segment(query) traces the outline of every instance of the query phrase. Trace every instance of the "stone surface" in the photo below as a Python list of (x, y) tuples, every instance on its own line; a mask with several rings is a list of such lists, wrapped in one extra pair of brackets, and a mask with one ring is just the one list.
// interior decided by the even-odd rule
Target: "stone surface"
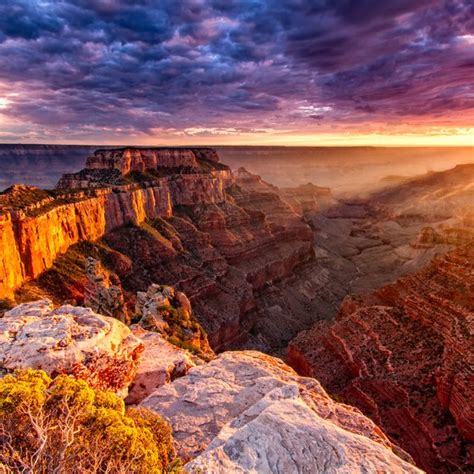
[(413, 275), (405, 277), (368, 295), (346, 299), (335, 322), (318, 323), (311, 330), (301, 333), (290, 345), (288, 355), (290, 364), (303, 374), (317, 377), (328, 390), (341, 396), (343, 400), (358, 407), (378, 424), (428, 472), (472, 472), (474, 429), (474, 245), (470, 244), (435, 260), (425, 269)]
[(216, 360), (202, 366), (191, 369), (188, 375), (162, 387), (142, 402), (142, 406), (158, 411), (169, 420), (173, 428), (179, 454), (186, 459), (196, 458), (185, 466), (188, 472), (260, 472), (264, 473), (319, 472), (348, 472), (360, 465), (360, 471), (419, 472), (416, 468), (392, 453), (393, 446), (378, 427), (354, 408), (338, 403), (331, 399), (316, 380), (299, 376), (280, 360), (254, 351), (222, 353)]
[(134, 378), (141, 353), (144, 347), (140, 340), (132, 334), (127, 326), (115, 319), (100, 315), (87, 308), (65, 305), (54, 309), (49, 299), (19, 305), (5, 313), (0, 320), (0, 368), (11, 371), (16, 369), (33, 368), (42, 369), (53, 376), (60, 373), (72, 374), (89, 382), (93, 387), (115, 391), (121, 395), (126, 395), (128, 386)]
[(140, 359), (136, 375), (132, 383), (129, 388), (129, 392), (125, 403), (132, 404), (136, 404), (140, 402), (161, 386), (172, 381), (176, 378), (186, 375), (190, 368), (201, 362), (197, 357), (194, 357), (187, 351), (169, 343), (161, 334), (144, 330), (139, 326), (135, 325), (131, 327), (132, 333), (144, 344), (144, 351)]
[(185, 294), (179, 291), (175, 291), (173, 287), (165, 285), (151, 284), (146, 292), (138, 292), (137, 295), (135, 308), (136, 314), (140, 319), (138, 323), (142, 328), (162, 334), (167, 340), (171, 341), (176, 345), (180, 345), (186, 347), (206, 359), (212, 358), (215, 355), (209, 345), (206, 335), (196, 320), (192, 312), (191, 303)]
[(85, 286), (84, 305), (103, 315), (113, 317), (126, 324), (130, 322), (127, 308), (125, 302), (123, 292), (120, 281), (115, 281), (115, 285), (111, 280), (109, 273), (105, 271), (100, 262), (92, 257), (88, 257), (86, 261), (86, 270), (87, 282)]

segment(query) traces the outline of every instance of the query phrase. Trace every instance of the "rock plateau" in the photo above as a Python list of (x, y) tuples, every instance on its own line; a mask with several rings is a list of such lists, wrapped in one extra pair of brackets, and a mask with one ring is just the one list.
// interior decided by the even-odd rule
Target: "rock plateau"
[(179, 453), (186, 459), (195, 458), (186, 464), (185, 471), (192, 473), (204, 472), (215, 473), (229, 472), (290, 473), (311, 472), (315, 473), (358, 472), (422, 472), (393, 453), (394, 447), (376, 425), (354, 408), (333, 401), (316, 380), (299, 376), (281, 361), (258, 352), (241, 352), (226, 352), (208, 364), (191, 369), (188, 375), (163, 386), (142, 402), (142, 406), (158, 411), (168, 419), (173, 427)]

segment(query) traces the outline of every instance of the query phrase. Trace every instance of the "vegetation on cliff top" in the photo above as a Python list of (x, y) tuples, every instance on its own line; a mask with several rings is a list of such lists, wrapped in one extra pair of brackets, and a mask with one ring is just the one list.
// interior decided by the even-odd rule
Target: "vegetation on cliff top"
[(131, 408), (125, 409), (124, 401), (112, 393), (90, 389), (86, 382), (64, 375), (52, 379), (43, 371), (30, 369), (5, 376), (0, 381), (0, 464), (7, 472), (62, 473), (155, 473), (180, 471), (179, 460), (175, 458), (170, 426), (159, 416), (145, 409)]

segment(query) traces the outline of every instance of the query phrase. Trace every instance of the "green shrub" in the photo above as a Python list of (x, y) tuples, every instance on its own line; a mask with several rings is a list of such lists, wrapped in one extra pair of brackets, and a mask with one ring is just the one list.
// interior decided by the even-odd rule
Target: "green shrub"
[(123, 401), (113, 393), (94, 390), (85, 382), (62, 374), (52, 380), (44, 371), (30, 369), (0, 378), (0, 464), (14, 472), (49, 473), (159, 473), (179, 470), (178, 461), (174, 459), (170, 426), (159, 416), (145, 409), (133, 408), (126, 409)]

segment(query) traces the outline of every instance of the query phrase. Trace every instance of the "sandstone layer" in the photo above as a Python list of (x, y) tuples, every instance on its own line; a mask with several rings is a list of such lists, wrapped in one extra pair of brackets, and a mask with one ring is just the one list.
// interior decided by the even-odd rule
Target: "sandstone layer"
[(53, 376), (62, 373), (71, 374), (86, 381), (93, 387), (114, 391), (121, 395), (126, 395), (128, 386), (134, 379), (140, 355), (144, 348), (140, 340), (132, 334), (127, 326), (115, 319), (100, 315), (87, 308), (65, 305), (55, 309), (48, 299), (22, 304), (5, 313), (0, 320), (0, 367), (8, 371), (30, 368), (41, 369)]
[[(242, 169), (234, 173), (218, 162), (218, 156), (210, 149), (120, 149), (98, 151), (88, 159), (88, 167), (78, 173), (64, 176), (54, 194), (27, 188), (9, 190), (3, 196), (3, 210), (9, 214), (16, 208), (35, 227), (50, 211), (56, 213), (66, 188), (74, 188), (68, 194), (80, 204), (90, 205), (92, 199), (103, 199), (96, 208), (88, 210), (86, 224), (75, 214), (70, 202), (62, 204), (66, 213), (72, 213), (70, 226), (75, 226), (82, 231), (67, 232), (69, 224), (58, 219), (40, 228), (33, 237), (28, 233), (18, 241), (19, 221), (14, 223), (12, 250), (4, 259), (19, 262), (20, 272), (5, 265), (3, 296), (12, 296), (12, 289), (27, 278), (36, 278), (16, 292), (17, 301), (28, 301), (33, 296), (44, 295), (61, 304), (65, 299), (97, 308), (96, 302), (110, 300), (105, 309), (107, 313), (119, 315), (110, 297), (121, 287), (128, 305), (128, 313), (132, 315), (137, 292), (143, 292), (156, 283), (172, 286), (189, 297), (195, 315), (209, 336), (209, 341), (214, 350), (238, 346), (250, 340), (253, 346), (270, 347), (271, 337), (254, 342), (252, 332), (258, 315), (272, 317), (271, 296), (268, 302), (263, 298), (273, 286), (292, 277), (296, 268), (313, 261), (314, 256), (312, 231), (296, 208), (296, 197), (292, 197), (293, 205), (286, 202), (280, 191)], [(84, 275), (81, 260), (88, 257), (100, 260), (105, 268), (105, 277)], [(315, 187), (305, 193), (305, 202), (312, 200), (315, 207), (327, 192)], [(301, 328), (297, 323), (289, 334), (285, 327), (274, 341), (277, 346), (284, 344)], [(85, 232), (86, 226), (95, 231)], [(58, 239), (50, 237), (53, 231)], [(18, 248), (18, 257), (12, 254)]]
[[(224, 202), (225, 198), (224, 188), (230, 176), (229, 168), (217, 162), (217, 157), (209, 150), (188, 150), (180, 149), (156, 152), (152, 150), (122, 149), (96, 152), (88, 161), (89, 167), (79, 173), (65, 176), (60, 182), (56, 191), (49, 192), (26, 186), (14, 186), (0, 194), (0, 222), (2, 233), (2, 252), (0, 256), (0, 297), (11, 297), (15, 288), (23, 281), (34, 278), (52, 266), (55, 258), (76, 243), (87, 240), (95, 240), (117, 227), (127, 224), (138, 224), (157, 217), (171, 217), (174, 206)], [(139, 174), (145, 165), (153, 165), (152, 174)]]
[(225, 352), (215, 360), (203, 366), (192, 368), (187, 375), (163, 386), (142, 402), (142, 406), (158, 411), (168, 419), (172, 426), (179, 454), (186, 459), (195, 458), (184, 467), (189, 472), (256, 472), (267, 473), (330, 472), (421, 472), (416, 468), (393, 453), (394, 447), (378, 427), (356, 409), (333, 401), (316, 380), (299, 376), (280, 360), (257, 352)]
[(303, 374), (317, 377), (330, 392), (341, 396), (343, 400), (358, 407), (380, 425), (393, 440), (409, 452), (420, 466), (430, 472), (468, 472), (473, 469), (474, 411), (474, 391), (474, 246), (471, 244), (436, 260), (424, 270), (386, 286), (367, 296), (346, 299), (334, 323), (318, 323), (311, 330), (303, 332), (291, 343), (288, 353), (290, 364)]

